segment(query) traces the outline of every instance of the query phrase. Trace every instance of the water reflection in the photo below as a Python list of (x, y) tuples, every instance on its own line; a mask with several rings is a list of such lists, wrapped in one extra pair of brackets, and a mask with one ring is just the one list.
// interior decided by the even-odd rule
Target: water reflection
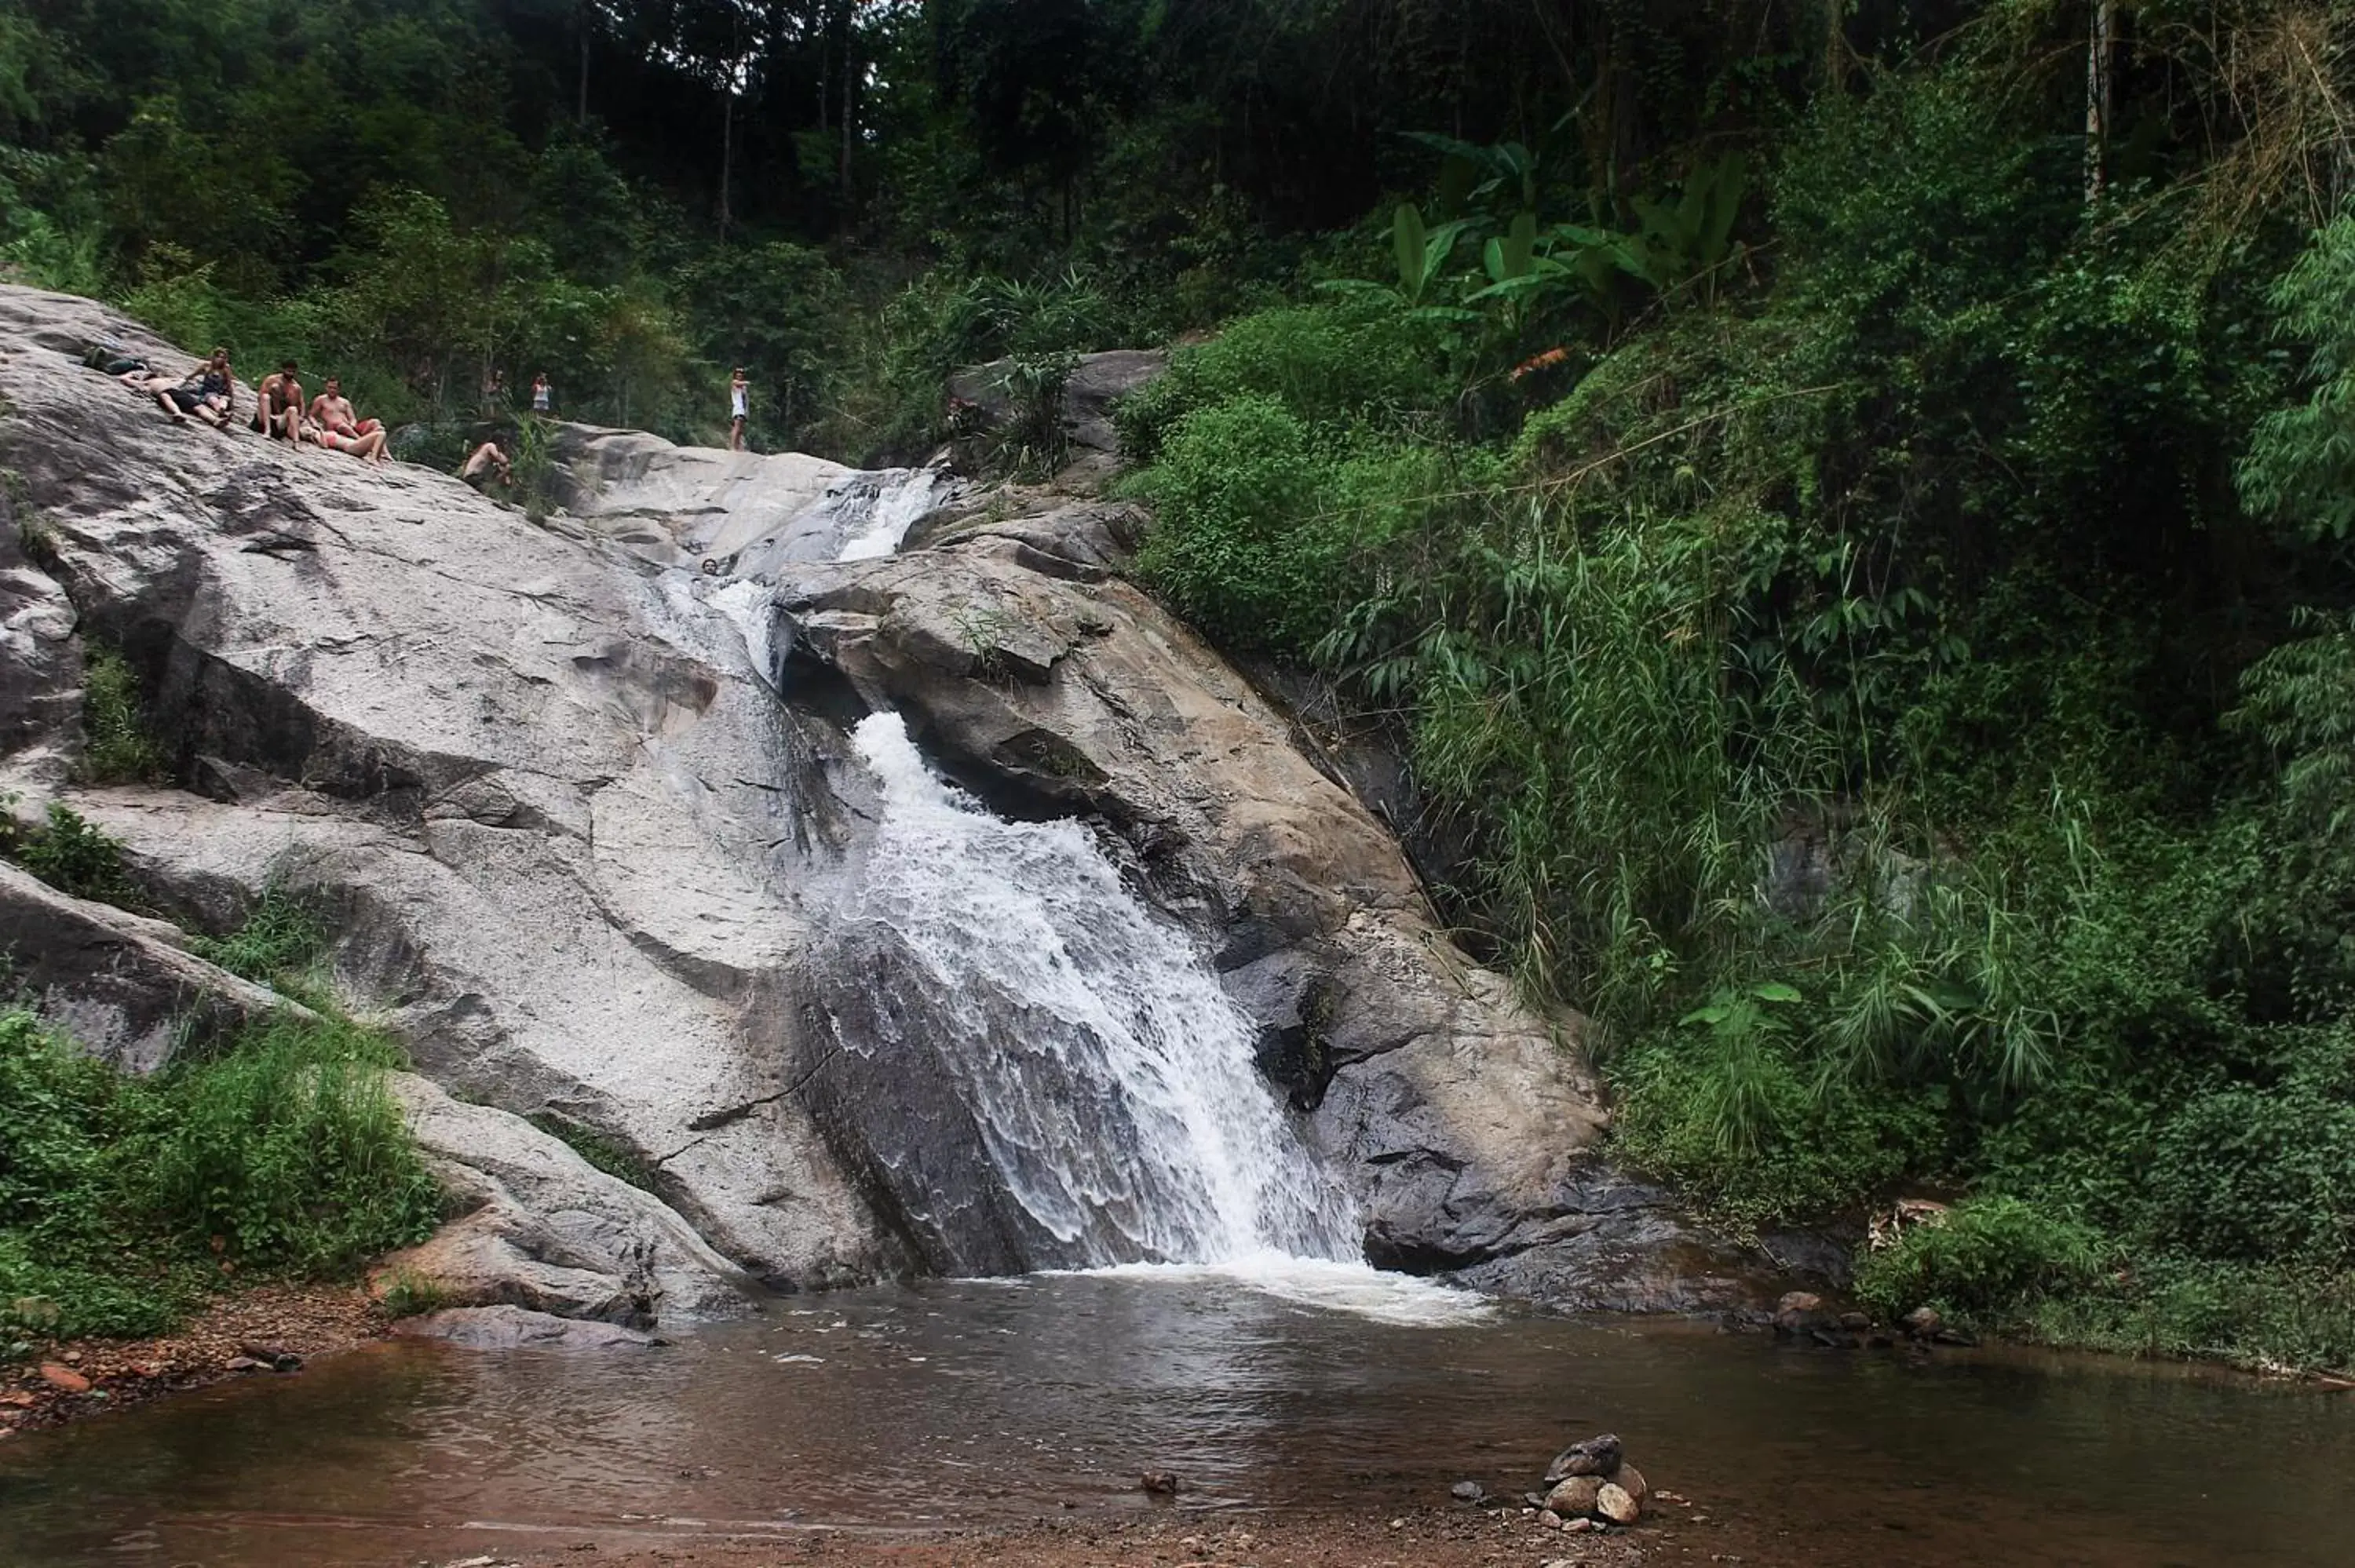
[(1743, 1531), (1752, 1560), (1836, 1564), (2339, 1564), (2355, 1560), (2355, 1531), (2337, 1506), (2355, 1461), (2355, 1404), (2343, 1396), (2157, 1369), (2021, 1357), (1929, 1362), (1803, 1352), (1685, 1328), (1510, 1318), (1417, 1329), (1302, 1306), (1224, 1279), (1071, 1277), (813, 1298), (653, 1354), (566, 1358), (378, 1346), (283, 1380), (243, 1383), (8, 1444), (0, 1456), (0, 1560), (30, 1567), (141, 1556), (258, 1566), (416, 1560), (469, 1525), (686, 1532), (788, 1531), (805, 1524), (913, 1526), (1148, 1506), (1132, 1489), (1140, 1468), (1172, 1467), (1188, 1478), (1187, 1507), (1279, 1507), (1433, 1499), (1465, 1475), (1500, 1489), (1523, 1484), (1566, 1436), (1618, 1429), (1649, 1475)]

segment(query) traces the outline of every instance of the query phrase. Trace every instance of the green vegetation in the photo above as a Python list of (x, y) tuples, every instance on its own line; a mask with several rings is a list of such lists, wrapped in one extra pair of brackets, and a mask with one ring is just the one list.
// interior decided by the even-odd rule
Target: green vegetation
[(530, 1118), (533, 1124), (563, 1142), (592, 1167), (645, 1192), (656, 1192), (655, 1174), (648, 1165), (617, 1141), (567, 1117), (542, 1112)]
[(155, 782), (164, 775), (163, 751), (148, 731), (143, 714), (137, 678), (121, 652), (90, 643), (85, 655), (84, 692), (85, 772), (93, 783)]
[(0, 856), (13, 861), (58, 889), (75, 896), (121, 904), (128, 903), (133, 895), (121, 863), (121, 843), (67, 806), (54, 801), (48, 806), (45, 823), (29, 829), (19, 826), (13, 819), (0, 814)]
[(221, 938), (200, 935), (190, 938), (191, 951), (237, 976), (265, 985), (327, 1014), (340, 1011), (321, 966), (329, 942), (329, 930), (314, 902), (300, 895), (282, 874), (270, 882), (238, 928)]
[(281, 1017), (260, 1023), (215, 1054), (176, 1063), (153, 1078), (132, 1077), (89, 1058), (22, 1010), (0, 1013), (0, 1329), (62, 1336), (160, 1332), (212, 1289), (261, 1277), (346, 1275), (380, 1252), (421, 1239), (438, 1220), (440, 1197), (378, 1075), (399, 1057), (381, 1037), (348, 1022)]

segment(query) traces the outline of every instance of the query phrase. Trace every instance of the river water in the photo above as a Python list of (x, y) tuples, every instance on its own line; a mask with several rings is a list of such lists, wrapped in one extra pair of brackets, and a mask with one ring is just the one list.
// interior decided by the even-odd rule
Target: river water
[(1341, 1266), (1175, 1269), (934, 1284), (779, 1301), (761, 1319), (707, 1329), (662, 1350), (587, 1355), (485, 1354), (398, 1341), (329, 1359), (297, 1375), (228, 1385), (0, 1446), (0, 1561), (15, 1566), (131, 1563), (260, 1568), (444, 1561), (472, 1549), (753, 1535), (794, 1539), (815, 1528), (928, 1529), (1163, 1508), (1135, 1489), (1144, 1468), (1178, 1471), (1182, 1509), (1370, 1512), (1439, 1501), (1458, 1478), (1518, 1491), (1565, 1439), (1614, 1429), (1655, 1485), (1691, 1498), (1655, 1559), (1700, 1563), (1727, 1551), (1753, 1565), (2315, 1565), (2355, 1563), (2355, 1524), (2343, 1507), (2355, 1466), (2355, 1397), (2176, 1368), (2012, 1353), (1903, 1357), (1806, 1351), (1689, 1325), (1560, 1320), (1489, 1310)]

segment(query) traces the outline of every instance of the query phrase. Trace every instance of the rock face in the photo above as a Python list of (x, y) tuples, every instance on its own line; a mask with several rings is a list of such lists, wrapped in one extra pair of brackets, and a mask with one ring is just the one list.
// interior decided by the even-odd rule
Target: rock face
[[(873, 1275), (897, 1256), (820, 1147), (789, 1093), (786, 986), (807, 918), (795, 888), (837, 828), (818, 758), (832, 740), (780, 706), (751, 673), (733, 626), (694, 605), (629, 553), (575, 524), (539, 528), (448, 478), (403, 465), (378, 471), (335, 454), (169, 424), (74, 358), (87, 338), (112, 334), (167, 367), (185, 358), (101, 306), (60, 296), (0, 289), (1, 464), (14, 470), (54, 531), (56, 567), (85, 634), (122, 646), (140, 673), (183, 789), (78, 789), (74, 805), (128, 844), (133, 872), (167, 911), (224, 929), (272, 876), (289, 876), (335, 906), (339, 977), (355, 994), (384, 1004), (424, 1074), (491, 1107), (587, 1126), (649, 1168), (663, 1195), (712, 1246), (751, 1273), (809, 1285)], [(70, 756), (70, 732), (38, 743)]]
[(520, 1350), (562, 1351), (650, 1349), (657, 1342), (648, 1334), (606, 1322), (575, 1320), (512, 1306), (445, 1308), (400, 1321), (395, 1330), (406, 1337), (440, 1340), (467, 1349), (507, 1351)]
[(391, 1080), (423, 1153), (465, 1213), (422, 1245), (386, 1258), (375, 1276), (380, 1289), (410, 1276), (427, 1281), (453, 1306), (511, 1308), (646, 1328), (672, 1315), (723, 1316), (743, 1304), (748, 1281), (662, 1201), (594, 1167), (555, 1136), (504, 1110), (456, 1101), (426, 1078), (400, 1074)]
[[(121, 647), (141, 677), (176, 788), (67, 789), (74, 807), (120, 838), (145, 895), (187, 924), (226, 930), (275, 877), (324, 899), (338, 933), (337, 979), (401, 1033), (428, 1085), (404, 1088), (421, 1138), (474, 1209), (417, 1260), (465, 1298), (632, 1323), (727, 1308), (736, 1271), (776, 1287), (826, 1286), (905, 1269), (1030, 1266), (1034, 1245), (913, 1057), (862, 1081), (840, 1046), (881, 1033), (905, 955), (830, 921), (873, 826), (873, 788), (838, 727), (874, 708), (897, 709), (932, 758), (1004, 814), (1094, 823), (1133, 887), (1186, 928), (1258, 1032), (1259, 1061), (1305, 1140), (1352, 1191), (1373, 1261), (1588, 1305), (1678, 1308), (1755, 1299), (1761, 1260), (1687, 1232), (1658, 1192), (1614, 1175), (1593, 1151), (1607, 1119), (1572, 1015), (1535, 1014), (1448, 942), (1391, 832), (1302, 749), (1288, 716), (1117, 572), (1143, 522), (1131, 507), (1008, 492), (976, 503), (926, 470), (860, 476), (810, 459), (683, 451), (640, 434), (564, 427), (552, 439), (577, 514), (535, 522), (441, 475), (169, 424), (75, 359), (87, 339), (112, 335), (168, 367), (182, 356), (88, 301), (0, 289), (0, 458), (45, 519), (49, 562), (0, 569), (16, 605), (0, 721), (0, 769), (53, 787), (77, 750), (58, 628)], [(601, 1175), (532, 1123), (579, 1128), (645, 1169), (652, 1194)], [(935, 1049), (990, 1046), (917, 1016)], [(1142, 365), (1082, 367), (1112, 388)], [(956, 1218), (911, 1215), (911, 1189)]]
[(145, 1072), (160, 1066), (177, 1044), (202, 1042), (289, 1004), (266, 989), (251, 984), (188, 953), (178, 927), (104, 905), (68, 896), (14, 866), (0, 862), (0, 951), (9, 959), (9, 980), (46, 1020), (99, 1055), (128, 1070)]

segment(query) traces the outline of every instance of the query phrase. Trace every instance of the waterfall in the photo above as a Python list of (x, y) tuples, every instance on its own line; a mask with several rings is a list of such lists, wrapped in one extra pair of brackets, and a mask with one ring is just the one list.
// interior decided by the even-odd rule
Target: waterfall
[(912, 524), (939, 503), (950, 483), (933, 470), (893, 470), (853, 471), (837, 482), (823, 495), (733, 554), (727, 575), (766, 578), (788, 564), (876, 559), (893, 554)]
[[(1071, 1261), (1090, 1266), (1128, 1263), (1226, 1263), (1271, 1254), (1347, 1262), (1360, 1256), (1351, 1203), (1308, 1156), (1253, 1064), (1253, 1029), (1187, 938), (1137, 900), (1084, 828), (1075, 823), (1000, 821), (927, 769), (896, 714), (869, 715), (853, 735), (858, 752), (881, 785), (883, 817), (847, 917), (885, 926), (922, 971), (890, 977), (923, 985), (928, 1011), (951, 1032), (938, 1052), (1010, 1197)], [(1010, 1029), (988, 998), (1018, 998), (1021, 1026)]]

